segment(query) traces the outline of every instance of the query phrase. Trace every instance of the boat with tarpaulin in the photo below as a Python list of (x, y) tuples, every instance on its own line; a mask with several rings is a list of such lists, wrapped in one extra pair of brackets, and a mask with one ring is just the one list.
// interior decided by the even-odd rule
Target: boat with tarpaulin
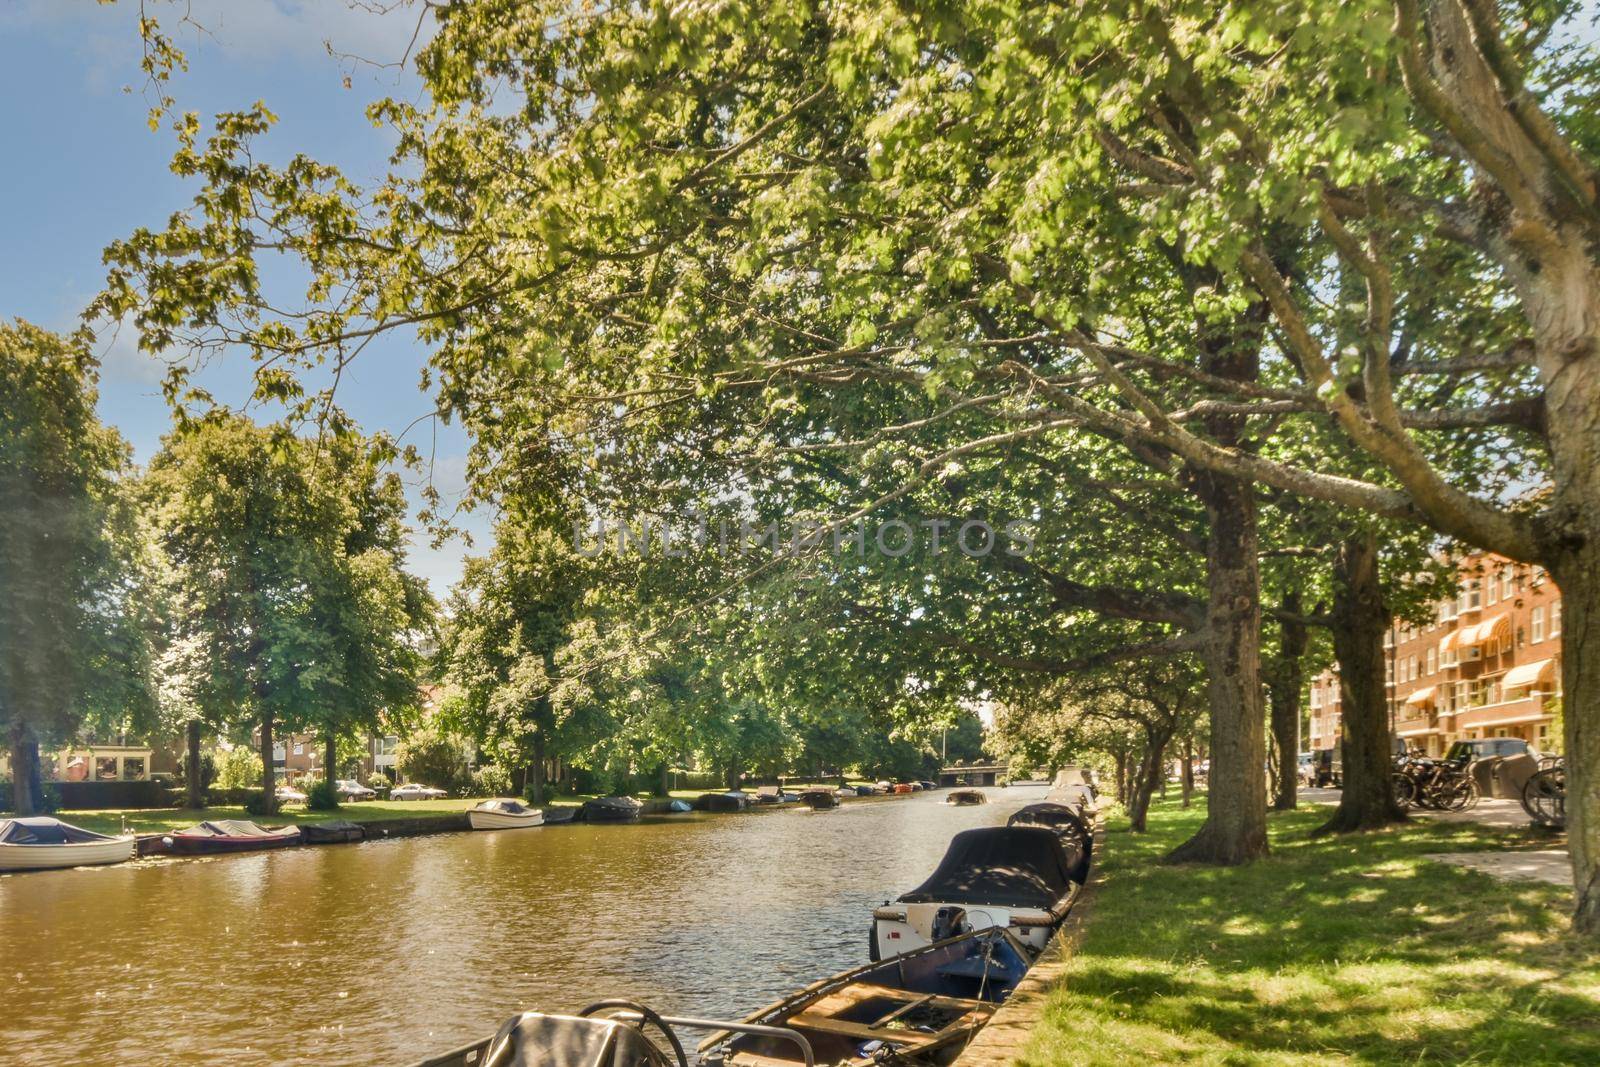
[(532, 808), (513, 798), (497, 798), (481, 802), (468, 812), (469, 825), (475, 830), (494, 830), (539, 827), (546, 821), (543, 812), (536, 808)]
[(108, 836), (84, 829), (51, 817), (20, 817), (0, 820), (0, 871), (52, 869), (118, 863), (133, 858), (136, 842), (132, 835)]
[(870, 944), (874, 960), (915, 949), (970, 928), (1007, 927), (1033, 952), (1041, 951), (1070, 908), (1079, 884), (1071, 878), (1079, 856), (1067, 852), (1058, 833), (1040, 826), (1009, 826), (971, 829), (956, 834), (936, 870), (918, 887), (874, 910)]
[(265, 827), (248, 820), (219, 820), (203, 822), (189, 829), (170, 833), (165, 839), (170, 851), (182, 855), (225, 854), (278, 848), (301, 844), (302, 837), (300, 829), (295, 826)]

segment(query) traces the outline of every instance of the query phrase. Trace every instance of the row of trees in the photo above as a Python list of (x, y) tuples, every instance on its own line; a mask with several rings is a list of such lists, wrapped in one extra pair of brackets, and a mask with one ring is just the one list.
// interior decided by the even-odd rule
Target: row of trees
[(15, 811), (31, 813), (39, 802), (38, 746), (68, 743), (84, 725), (109, 732), (184, 731), (190, 802), (200, 803), (202, 733), (258, 738), (264, 808), (274, 807), (273, 745), (280, 731), (311, 731), (323, 739), (330, 768), (340, 744), (415, 706), (422, 637), (433, 622), (423, 582), (406, 572), (405, 498), (385, 441), (343, 432), (316, 441), (221, 413), (179, 424), (144, 471), (133, 468), (126, 443), (95, 417), (96, 371), (85, 336), (62, 338), (21, 323), (0, 327), (0, 490), (8, 504), (0, 519), (0, 586), (8, 591), (0, 623), (0, 718), (9, 736)]
[[(905, 714), (981, 688), (1021, 695), (1117, 659), (1192, 654), (1204, 667), (1211, 768), (1207, 822), (1174, 858), (1236, 864), (1266, 852), (1266, 722), (1285, 730), (1305, 626), (1331, 633), (1345, 678), (1347, 792), (1334, 828), (1355, 829), (1396, 817), (1386, 793), (1380, 633), (1400, 585), (1446, 537), (1548, 567), (1567, 602), (1564, 719), (1577, 928), (1600, 931), (1600, 680), (1588, 622), (1600, 609), (1600, 185), (1596, 61), (1567, 4), (1408, 0), (1268, 7), (1159, 0), (1138, 3), (910, 5), (603, 7), (575, 15), (562, 3), (484, 3), (431, 9), (439, 30), (415, 60), (427, 95), (377, 104), (403, 163), (371, 190), (305, 158), (272, 168), (250, 146), (272, 123), (264, 108), (220, 115), (206, 144), (188, 120), (175, 167), (205, 183), (192, 212), (112, 245), (104, 312), (133, 315), (150, 347), (236, 345), (255, 354), (271, 396), (294, 367), (349, 357), (379, 331), (411, 328), (431, 347), (440, 406), (474, 433), (474, 491), (547, 530), (556, 511), (674, 516), (731, 504), (758, 522), (808, 520), (832, 531), (859, 518), (1030, 524), (1031, 551), (993, 555), (792, 552), (770, 567), (698, 552), (671, 570), (638, 635), (697, 649), (733, 630), (822, 664)], [(285, 317), (235, 265), (258, 248), (298, 257), (319, 282), (310, 304)], [(523, 678), (543, 668), (532, 635)]]
[[(881, 703), (839, 690), (780, 691), (731, 644), (723, 651), (642, 653), (637, 644), (599, 669), (574, 672), (571, 665), (603, 658), (617, 634), (636, 624), (647, 582), (641, 568), (581, 556), (566, 539), (510, 519), (500, 524), (492, 554), (469, 562), (440, 629), (424, 584), (406, 570), (406, 503), (389, 442), (344, 430), (314, 440), (219, 412), (183, 420), (144, 470), (133, 467), (126, 444), (95, 417), (96, 369), (84, 337), (63, 338), (21, 323), (0, 328), (0, 487), (9, 506), (0, 520), (0, 581), (9, 596), (0, 624), (0, 715), (11, 755), (15, 811), (30, 812), (39, 805), (38, 748), (68, 742), (85, 726), (107, 732), (183, 732), (190, 802), (201, 803), (204, 735), (256, 740), (254, 766), (266, 811), (274, 806), (273, 747), (290, 732), (319, 736), (327, 768), (340, 766), (339, 752), (373, 732), (416, 728), (419, 680), (437, 670), (452, 691), (431, 729), (453, 770), (465, 741), (543, 800), (545, 769), (559, 761), (584, 768), (666, 769), (692, 762), (721, 769), (733, 785), (742, 775), (855, 770), (899, 776), (925, 773), (936, 723), (899, 738)], [(947, 751), (970, 758), (981, 752), (981, 728), (971, 713), (947, 716)], [(438, 662), (424, 663), (422, 649), (437, 636)]]

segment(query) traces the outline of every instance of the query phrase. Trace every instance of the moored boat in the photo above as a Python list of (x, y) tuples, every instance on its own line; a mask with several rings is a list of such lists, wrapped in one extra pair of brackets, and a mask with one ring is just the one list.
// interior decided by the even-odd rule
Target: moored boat
[(836, 791), (829, 789), (814, 789), (804, 791), (799, 794), (800, 802), (814, 810), (824, 810), (838, 807), (840, 802)]
[[(883, 1063), (940, 1067), (951, 1062), (1013, 990), (1031, 965), (1031, 953), (1011, 931), (997, 927), (972, 931), (880, 962), (853, 968), (809, 986), (746, 1017), (744, 1023), (791, 1030), (803, 1037), (816, 1063), (862, 1067)], [(809, 1061), (799, 1044), (780, 1035), (714, 1033), (699, 1047), (703, 1063), (721, 1063), (731, 1067), (799, 1067)]]
[(136, 844), (134, 836), (110, 836), (83, 829), (50, 817), (20, 817), (0, 821), (0, 871), (51, 869), (118, 863), (132, 858)]
[(1057, 833), (1040, 826), (1010, 826), (972, 829), (956, 834), (938, 867), (923, 884), (875, 910), (870, 944), (874, 960), (921, 947), (971, 928), (1007, 927), (1033, 952), (1041, 951), (1070, 908), (1078, 887), (1071, 877), (1076, 859), (1068, 856)]
[(694, 801), (695, 810), (711, 812), (734, 812), (746, 810), (752, 803), (750, 795), (737, 791), (704, 793)]
[(582, 818), (588, 822), (616, 822), (638, 820), (644, 804), (635, 798), (626, 796), (607, 796), (591, 799), (585, 802), (582, 808)]
[(1051, 830), (1061, 839), (1063, 850), (1072, 862), (1071, 879), (1081, 885), (1086, 881), (1092, 859), (1093, 845), (1093, 834), (1089, 820), (1073, 807), (1051, 802), (1041, 802), (1022, 807), (1008, 819), (1007, 826), (1038, 826)]
[(959, 806), (970, 806), (987, 804), (987, 797), (983, 792), (973, 789), (963, 789), (953, 791), (946, 796), (945, 801), (948, 805)]
[(276, 848), (299, 844), (302, 838), (300, 829), (295, 826), (263, 827), (249, 820), (219, 820), (204, 822), (183, 831), (176, 831), (167, 835), (168, 847), (173, 853), (187, 855), (223, 854)]
[(468, 812), (469, 823), (474, 830), (497, 830), (535, 827), (543, 825), (545, 820), (543, 813), (538, 809), (532, 808), (513, 798), (495, 798), (480, 803)]
[(581, 807), (567, 805), (550, 807), (542, 809), (544, 826), (572, 823), (577, 820), (582, 811)]
[(365, 839), (365, 830), (361, 825), (345, 820), (331, 820), (300, 825), (301, 841), (307, 844), (330, 844), (359, 842)]
[(688, 813), (693, 810), (692, 805), (688, 802), (682, 799), (672, 799), (667, 806), (666, 813), (675, 814)]

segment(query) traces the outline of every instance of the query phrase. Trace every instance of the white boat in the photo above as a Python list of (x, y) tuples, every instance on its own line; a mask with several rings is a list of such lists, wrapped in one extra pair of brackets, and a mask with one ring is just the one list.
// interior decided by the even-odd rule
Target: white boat
[(48, 869), (117, 863), (133, 858), (136, 842), (133, 836), (108, 836), (82, 829), (49, 817), (28, 817), (0, 821), (0, 870)]
[(487, 830), (510, 829), (541, 826), (544, 822), (543, 814), (539, 809), (527, 807), (520, 800), (509, 798), (498, 798), (482, 802), (468, 812), (471, 827), (476, 830)]

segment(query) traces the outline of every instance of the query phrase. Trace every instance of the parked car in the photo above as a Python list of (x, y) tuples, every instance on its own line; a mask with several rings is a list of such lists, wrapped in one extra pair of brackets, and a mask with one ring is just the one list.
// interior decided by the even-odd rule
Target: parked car
[(302, 804), (307, 801), (307, 794), (290, 786), (284, 785), (278, 787), (276, 791), (276, 798), (281, 803), (295, 803)]
[(1448, 761), (1465, 764), (1478, 760), (1497, 756), (1506, 757), (1529, 755), (1540, 758), (1541, 754), (1525, 740), (1518, 738), (1484, 738), (1455, 741), (1444, 757)]
[(447, 797), (447, 791), (413, 783), (409, 783), (395, 787), (390, 793), (390, 799), (399, 801), (414, 800), (426, 800), (441, 799)]
[(376, 791), (365, 786), (354, 780), (336, 780), (335, 789), (340, 798), (344, 800), (361, 801), (375, 800), (378, 795)]

